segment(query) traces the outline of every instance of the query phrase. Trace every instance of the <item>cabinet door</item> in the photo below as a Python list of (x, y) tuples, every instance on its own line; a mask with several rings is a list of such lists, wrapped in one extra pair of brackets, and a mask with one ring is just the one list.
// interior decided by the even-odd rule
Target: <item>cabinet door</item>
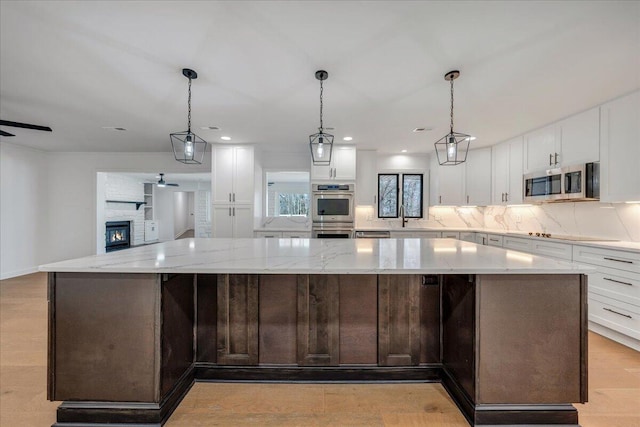
[(297, 357), (299, 366), (337, 366), (339, 361), (339, 275), (298, 275), (297, 344)]
[(339, 147), (334, 147), (334, 157), (332, 161), (334, 169), (333, 175), (335, 180), (350, 181), (356, 181), (356, 151), (355, 147), (337, 146)]
[(252, 205), (232, 205), (233, 229), (233, 237), (238, 238), (249, 238), (253, 237), (253, 225)]
[(327, 165), (313, 165), (312, 163), (311, 170), (311, 181), (326, 181), (332, 179), (333, 169), (333, 164)]
[(232, 202), (233, 187), (232, 182), (233, 178), (234, 148), (225, 146), (214, 146), (212, 149), (212, 163), (213, 167), (212, 174), (212, 203), (228, 203)]
[(565, 119), (559, 123), (561, 142), (561, 165), (568, 166), (599, 161), (599, 148), (600, 144), (599, 123), (599, 108), (597, 107), (592, 109)]
[(494, 205), (505, 204), (505, 195), (508, 191), (509, 183), (509, 143), (505, 142), (492, 147), (492, 201)]
[(254, 202), (254, 151), (253, 147), (234, 147), (234, 154), (233, 189), (232, 196), (233, 202), (251, 204)]
[(466, 188), (463, 204), (470, 205), (486, 206), (491, 204), (491, 148), (474, 150), (468, 153), (467, 160), (465, 164), (466, 169), (465, 174), (465, 190)]
[(463, 199), (464, 173), (465, 169), (463, 164), (459, 165), (451, 166), (437, 166), (438, 182), (438, 204), (441, 205), (452, 206), (450, 205), (458, 206), (464, 204)]
[(640, 201), (640, 168), (637, 163), (640, 158), (640, 91), (639, 91), (608, 103), (601, 106), (601, 154), (600, 177), (601, 192), (600, 196), (602, 202)]
[(258, 276), (243, 274), (218, 274), (217, 279), (217, 359), (219, 365), (258, 365)]
[(220, 238), (229, 238), (234, 237), (232, 209), (231, 205), (213, 205), (212, 212), (213, 219), (212, 221), (213, 237)]
[(376, 151), (368, 150), (362, 150), (357, 152), (356, 183), (356, 205), (362, 205), (375, 206), (377, 201), (377, 155)]
[(509, 172), (508, 187), (505, 197), (507, 204), (521, 204), (523, 201), (523, 137), (518, 137), (509, 141)]
[(560, 155), (560, 151), (557, 147), (557, 126), (554, 124), (525, 135), (525, 149), (524, 153), (525, 162), (524, 169), (526, 173), (534, 172), (547, 169), (554, 167), (559, 166)]
[(378, 330), (378, 365), (383, 366), (405, 366), (418, 365), (420, 357), (420, 289), (422, 275), (379, 275)]

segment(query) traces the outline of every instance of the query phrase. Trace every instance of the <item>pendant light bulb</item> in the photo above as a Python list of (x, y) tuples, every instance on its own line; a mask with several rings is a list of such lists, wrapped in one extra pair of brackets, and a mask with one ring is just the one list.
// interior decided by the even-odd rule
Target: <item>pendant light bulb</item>
[(318, 158), (323, 158), (324, 156), (324, 150), (322, 138), (319, 138), (319, 139), (316, 151)]
[(191, 135), (187, 135), (185, 139), (184, 150), (185, 158), (189, 158), (192, 159), (194, 154), (194, 150), (192, 137)]
[(453, 135), (450, 135), (447, 142), (447, 160), (450, 161), (455, 161), (457, 156), (457, 146), (455, 138)]

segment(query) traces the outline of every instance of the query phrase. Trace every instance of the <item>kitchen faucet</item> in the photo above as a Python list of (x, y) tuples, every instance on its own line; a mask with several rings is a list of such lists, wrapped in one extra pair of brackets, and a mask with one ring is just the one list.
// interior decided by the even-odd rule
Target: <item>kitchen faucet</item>
[(404, 205), (400, 205), (400, 214), (402, 222), (402, 227), (405, 228), (405, 224), (408, 223), (408, 219), (405, 219), (405, 210)]

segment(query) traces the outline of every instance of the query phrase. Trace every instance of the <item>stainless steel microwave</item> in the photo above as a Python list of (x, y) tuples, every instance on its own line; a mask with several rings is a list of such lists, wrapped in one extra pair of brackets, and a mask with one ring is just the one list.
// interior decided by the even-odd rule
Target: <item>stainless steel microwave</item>
[(312, 222), (317, 223), (337, 222), (350, 223), (354, 221), (354, 184), (313, 184), (312, 189)]
[(531, 202), (585, 201), (594, 200), (599, 200), (599, 162), (594, 162), (578, 165), (546, 170), (541, 172), (524, 175), (524, 202)]

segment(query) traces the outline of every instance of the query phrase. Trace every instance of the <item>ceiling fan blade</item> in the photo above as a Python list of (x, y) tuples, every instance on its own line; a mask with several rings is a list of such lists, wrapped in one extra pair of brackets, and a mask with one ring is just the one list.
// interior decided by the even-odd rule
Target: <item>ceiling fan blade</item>
[(0, 130), (0, 136), (11, 137), (16, 135)]
[(47, 131), (51, 132), (53, 130), (49, 127), (30, 124), (10, 121), (2, 120), (0, 120), (0, 125), (4, 126), (8, 126), (29, 129), (36, 130)]
[(179, 187), (179, 184), (175, 183), (167, 183), (166, 186), (170, 186)]

